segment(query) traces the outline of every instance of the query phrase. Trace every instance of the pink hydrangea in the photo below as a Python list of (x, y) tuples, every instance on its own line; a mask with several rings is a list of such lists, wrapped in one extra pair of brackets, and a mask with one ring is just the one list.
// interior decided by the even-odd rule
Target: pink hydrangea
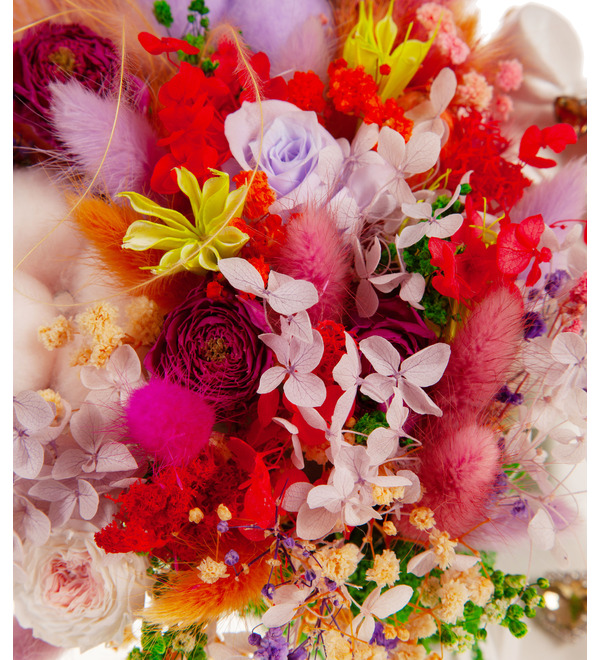
[(518, 59), (512, 59), (499, 62), (499, 69), (496, 78), (496, 85), (501, 89), (505, 91), (516, 91), (521, 85), (523, 77), (523, 69), (522, 65)]
[(435, 30), (440, 22), (439, 34), (456, 34), (456, 28), (451, 11), (439, 4), (434, 2), (424, 4), (417, 10), (416, 15), (417, 19), (430, 34)]
[(458, 103), (465, 106), (472, 107), (481, 113), (488, 108), (492, 100), (493, 94), (493, 89), (487, 82), (484, 76), (474, 71), (471, 71), (464, 75), (462, 84), (458, 85), (457, 90), (457, 97)]

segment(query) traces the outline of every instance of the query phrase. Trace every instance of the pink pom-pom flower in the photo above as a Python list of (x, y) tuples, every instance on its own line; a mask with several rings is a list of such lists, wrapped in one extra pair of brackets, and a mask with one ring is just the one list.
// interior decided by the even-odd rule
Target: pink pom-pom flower
[(152, 379), (145, 386), (134, 391), (127, 403), (125, 411), (130, 439), (141, 446), (149, 455), (154, 456), (161, 465), (170, 465), (181, 466), (198, 457), (208, 444), (215, 419), (215, 412), (203, 396), (198, 393), (166, 380)]

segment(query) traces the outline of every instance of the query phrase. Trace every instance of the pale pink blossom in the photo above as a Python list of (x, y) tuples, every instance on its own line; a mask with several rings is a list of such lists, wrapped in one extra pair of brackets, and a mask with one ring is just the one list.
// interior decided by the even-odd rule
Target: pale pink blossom
[(494, 108), (495, 112), (502, 120), (506, 120), (514, 108), (513, 100), (507, 95), (502, 94), (495, 97)]
[(464, 75), (462, 84), (458, 85), (457, 92), (457, 100), (460, 104), (468, 107), (472, 107), (481, 112), (487, 109), (492, 100), (493, 94), (493, 89), (487, 82), (484, 76), (474, 71), (471, 71)]
[(504, 60), (499, 63), (499, 69), (496, 78), (496, 83), (499, 88), (507, 92), (518, 90), (523, 80), (523, 68), (521, 62), (517, 59), (513, 59), (511, 60)]
[(417, 19), (425, 29), (431, 33), (436, 29), (439, 23), (439, 33), (455, 34), (456, 28), (453, 15), (451, 11), (439, 4), (434, 2), (430, 2), (422, 5), (418, 9), (416, 13)]
[(441, 52), (449, 57), (452, 63), (456, 65), (464, 63), (470, 53), (470, 49), (466, 43), (455, 34), (446, 32), (439, 33), (436, 44), (439, 46)]

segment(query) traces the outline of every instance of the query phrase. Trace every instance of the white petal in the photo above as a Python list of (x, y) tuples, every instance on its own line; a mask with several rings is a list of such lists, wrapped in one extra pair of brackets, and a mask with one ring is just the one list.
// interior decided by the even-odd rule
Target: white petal
[(551, 351), (552, 355), (556, 361), (562, 364), (577, 364), (581, 362), (586, 355), (586, 344), (583, 338), (576, 333), (568, 332), (562, 332), (553, 341)]
[(306, 502), (311, 509), (324, 508), (332, 512), (337, 512), (341, 510), (342, 495), (333, 485), (317, 485), (308, 494)]
[(123, 444), (119, 442), (112, 442), (102, 445), (97, 454), (97, 472), (111, 472), (133, 470), (137, 469), (137, 463), (127, 447)]
[(534, 546), (541, 550), (549, 550), (554, 546), (555, 540), (555, 527), (551, 517), (544, 508), (540, 508), (528, 524), (528, 533)]
[(393, 395), (393, 391), (395, 380), (377, 373), (367, 375), (360, 387), (360, 392), (375, 401), (382, 403), (388, 400)]
[(419, 273), (412, 273), (402, 282), (399, 297), (413, 306), (422, 309), (422, 306), (417, 304), (422, 300), (425, 289), (426, 282), (423, 276)]
[(449, 345), (440, 342), (421, 350), (413, 355), (405, 359), (402, 363), (400, 372), (404, 378), (413, 384), (421, 387), (433, 385), (439, 381), (443, 374), (449, 361), (451, 350)]
[(301, 341), (307, 343), (312, 343), (313, 341), (312, 327), (308, 313), (303, 310), (287, 318), (286, 322), (287, 328), (291, 336), (295, 336)]
[(295, 280), (286, 283), (279, 287), (267, 297), (267, 301), (274, 311), (285, 316), (288, 316), (307, 309), (311, 307), (319, 301), (319, 295), (313, 283), (302, 280)]
[(373, 316), (379, 307), (379, 299), (373, 287), (367, 279), (361, 279), (357, 288), (356, 295), (356, 305), (359, 316), (363, 318), (369, 318)]
[(395, 389), (395, 395), (390, 405), (386, 414), (386, 419), (391, 429), (393, 429), (399, 433), (403, 431), (403, 425), (408, 417), (409, 411), (404, 405), (403, 407), (401, 392)]
[(28, 502), (26, 506), (25, 514), (22, 522), (24, 531), (24, 535), (33, 545), (40, 546), (44, 544), (48, 539), (51, 529), (51, 524), (49, 519), (44, 513)]
[(40, 443), (34, 438), (25, 437), (18, 437), (13, 443), (13, 470), (19, 476), (26, 479), (33, 479), (37, 477), (42, 468), (44, 460), (44, 449)]
[(268, 393), (277, 388), (284, 378), (286, 374), (286, 370), (280, 366), (276, 366), (269, 369), (262, 374), (257, 391), (258, 394)]
[[(417, 243), (427, 233), (430, 226), (430, 222), (419, 222), (418, 224), (406, 226), (396, 238), (395, 243), (398, 250), (402, 250)], [(407, 206), (405, 203), (403, 206)]]
[(389, 341), (379, 336), (373, 336), (361, 341), (359, 345), (361, 351), (379, 374), (386, 376), (395, 376), (398, 372), (398, 368), (400, 364), (400, 355)]
[(426, 233), (428, 237), (434, 237), (442, 239), (445, 238), (450, 237), (460, 228), (463, 223), (463, 217), (459, 214), (453, 214), (439, 219), (431, 223), (430, 223)]
[(327, 394), (325, 385), (319, 377), (310, 373), (292, 373), (284, 384), (284, 392), (288, 400), (295, 405), (303, 407), (320, 407), (324, 402)]
[(398, 585), (388, 590), (382, 594), (371, 607), (372, 614), (380, 619), (384, 619), (399, 611), (405, 607), (412, 597), (413, 589), (406, 585)]
[(423, 133), (413, 137), (406, 146), (406, 157), (403, 166), (403, 171), (407, 174), (413, 174), (425, 172), (435, 165), (439, 156), (441, 146), (440, 137), (434, 133)]
[(265, 343), (276, 355), (278, 361), (282, 364), (289, 364), (290, 346), (291, 338), (285, 337), (272, 333), (259, 334), (259, 339)]
[(394, 290), (403, 279), (406, 278), (406, 274), (400, 273), (390, 273), (387, 274), (369, 278), (369, 282), (378, 290), (384, 293), (389, 293)]
[(404, 401), (412, 410), (421, 414), (431, 414), (437, 416), (442, 416), (442, 411), (421, 388), (407, 381), (403, 380), (399, 384), (399, 389), (402, 393), (402, 397)]
[(398, 435), (394, 430), (384, 427), (380, 427), (373, 430), (369, 435), (367, 441), (367, 449), (372, 465), (380, 465), (395, 453), (398, 447)]
[(451, 68), (445, 66), (439, 73), (432, 83), (430, 91), (430, 101), (437, 115), (440, 115), (449, 105), (455, 94), (457, 86), (457, 81), (456, 76)]
[(314, 509), (310, 509), (306, 503), (299, 509), (296, 526), (296, 532), (299, 538), (305, 540), (317, 540), (329, 534), (334, 528), (339, 518), (339, 514), (331, 512), (324, 508)]
[(298, 607), (297, 603), (286, 603), (284, 604), (276, 605), (272, 607), (263, 614), (262, 623), (269, 628), (279, 627), (287, 623), (293, 618)]
[(317, 330), (313, 330), (312, 333), (313, 340), (311, 344), (299, 341), (297, 338), (292, 338), (290, 342), (290, 356), (289, 361), (296, 371), (306, 374), (314, 370), (319, 364), (322, 358), (324, 350), (324, 344), (322, 336)]
[(452, 569), (462, 572), (467, 570), (472, 567), (479, 562), (479, 558), (471, 555), (457, 554), (454, 560), (451, 565)]
[(36, 431), (46, 427), (54, 420), (55, 414), (53, 407), (36, 392), (30, 390), (26, 390), (19, 393), (14, 399), (14, 412), (21, 425), (30, 432)]
[(412, 573), (418, 577), (422, 577), (438, 566), (438, 561), (435, 554), (432, 550), (428, 550), (415, 556), (407, 563), (407, 572)]
[(81, 517), (85, 520), (91, 520), (95, 515), (97, 511), (99, 502), (99, 497), (93, 486), (88, 481), (81, 479), (77, 479), (79, 495), (79, 510)]
[(380, 131), (377, 151), (389, 164), (398, 169), (402, 166), (405, 157), (406, 143), (403, 137), (396, 131), (385, 125)]
[(343, 511), (344, 521), (346, 525), (354, 527), (365, 524), (373, 519), (381, 519), (382, 517), (376, 510), (369, 506), (363, 504), (355, 499), (350, 499), (345, 505)]
[(318, 411), (311, 407), (300, 407), (299, 411), (306, 422), (313, 428), (318, 429), (326, 432), (328, 428), (327, 423)]
[(235, 289), (261, 297), (263, 297), (265, 291), (263, 279), (258, 270), (247, 261), (237, 257), (219, 259), (218, 268), (227, 280)]
[(308, 494), (313, 488), (312, 484), (305, 482), (295, 482), (286, 489), (282, 502), (282, 507), (285, 511), (294, 512), (298, 511), (306, 502)]

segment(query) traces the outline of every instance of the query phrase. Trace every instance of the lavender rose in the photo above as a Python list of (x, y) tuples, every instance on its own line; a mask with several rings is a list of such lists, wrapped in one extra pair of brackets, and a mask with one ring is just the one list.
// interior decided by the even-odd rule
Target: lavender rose
[(13, 119), (20, 129), (30, 132), (29, 138), (37, 142), (41, 140), (51, 147), (56, 147), (51, 131), (49, 110), (52, 95), (47, 87), (52, 81), (65, 82), (72, 79), (79, 81), (87, 88), (99, 93), (108, 91), (119, 70), (120, 64), (114, 44), (109, 40), (98, 35), (86, 27), (76, 24), (43, 23), (40, 27), (29, 30), (24, 37), (13, 44), (13, 70), (14, 92)]
[[(225, 133), (233, 156), (244, 170), (252, 170), (258, 160), (260, 169), (267, 174), (269, 184), (279, 198), (270, 208), (273, 213), (292, 208), (310, 199), (320, 199), (321, 189), (326, 190), (324, 179), (335, 176), (335, 166), (341, 166), (343, 159), (342, 150), (333, 137), (320, 125), (314, 112), (302, 111), (293, 104), (276, 100), (262, 101), (260, 109), (256, 103), (244, 102), (239, 110), (227, 116), (225, 123)], [(261, 109), (264, 130), (261, 138)], [(318, 167), (322, 163), (323, 173)]]
[(218, 420), (233, 419), (240, 416), (247, 408), (248, 401), (255, 395), (262, 372), (271, 366), (270, 352), (257, 337), (264, 330), (255, 325), (256, 317), (250, 308), (256, 303), (243, 304), (233, 298), (210, 299), (205, 296), (204, 289), (200, 287), (191, 291), (185, 301), (167, 315), (161, 334), (156, 343), (147, 355), (144, 364), (153, 375), (160, 376), (200, 392), (215, 408)]

